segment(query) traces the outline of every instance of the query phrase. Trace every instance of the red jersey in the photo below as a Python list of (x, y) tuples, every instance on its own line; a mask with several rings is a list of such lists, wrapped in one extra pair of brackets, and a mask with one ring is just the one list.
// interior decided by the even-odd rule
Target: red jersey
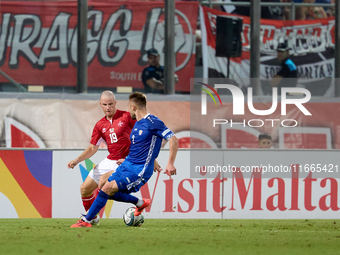
[(110, 153), (106, 158), (113, 160), (117, 160), (123, 158), (127, 156), (129, 152), (130, 140), (130, 134), (136, 120), (132, 120), (130, 113), (125, 111), (117, 110), (112, 119), (112, 123), (104, 117), (97, 122), (93, 130), (91, 139), (90, 143), (94, 145), (99, 145), (103, 141), (107, 144), (109, 153)]

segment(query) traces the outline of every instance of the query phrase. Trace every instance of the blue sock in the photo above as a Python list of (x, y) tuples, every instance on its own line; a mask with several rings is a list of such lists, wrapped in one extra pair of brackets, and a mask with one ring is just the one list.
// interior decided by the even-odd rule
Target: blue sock
[(114, 201), (126, 202), (131, 203), (136, 205), (137, 204), (139, 199), (136, 197), (132, 195), (120, 192), (115, 193), (112, 197), (111, 195), (110, 199), (116, 200)]
[(106, 204), (107, 201), (109, 197), (106, 193), (100, 190), (97, 197), (93, 203), (86, 216), (86, 219), (89, 221), (91, 221), (100, 211)]

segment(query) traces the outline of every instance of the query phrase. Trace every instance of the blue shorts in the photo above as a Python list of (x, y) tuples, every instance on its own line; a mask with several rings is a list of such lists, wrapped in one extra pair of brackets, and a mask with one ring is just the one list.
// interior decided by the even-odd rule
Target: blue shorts
[(135, 164), (125, 160), (108, 179), (109, 182), (115, 180), (117, 184), (119, 192), (127, 193), (138, 192), (143, 185), (148, 181), (150, 177), (149, 178), (145, 178), (142, 176), (137, 175), (143, 170), (144, 166), (144, 164)]

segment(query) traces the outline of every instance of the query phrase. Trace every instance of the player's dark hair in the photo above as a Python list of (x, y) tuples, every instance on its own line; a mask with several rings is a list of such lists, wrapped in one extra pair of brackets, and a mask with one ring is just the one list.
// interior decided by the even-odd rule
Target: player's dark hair
[(132, 93), (129, 97), (129, 100), (131, 100), (136, 104), (138, 108), (146, 108), (147, 99), (145, 94), (144, 94), (140, 92), (136, 92)]
[(273, 140), (272, 139), (272, 138), (270, 134), (268, 133), (263, 133), (261, 134), (260, 134), (258, 138), (259, 140), (259, 141), (263, 139)]

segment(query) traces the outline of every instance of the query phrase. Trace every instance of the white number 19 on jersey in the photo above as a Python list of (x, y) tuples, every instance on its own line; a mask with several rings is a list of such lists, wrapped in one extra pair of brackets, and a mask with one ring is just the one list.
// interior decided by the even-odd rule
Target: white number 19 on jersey
[(111, 133), (110, 134), (111, 143), (116, 143), (118, 140), (117, 136), (115, 132)]

